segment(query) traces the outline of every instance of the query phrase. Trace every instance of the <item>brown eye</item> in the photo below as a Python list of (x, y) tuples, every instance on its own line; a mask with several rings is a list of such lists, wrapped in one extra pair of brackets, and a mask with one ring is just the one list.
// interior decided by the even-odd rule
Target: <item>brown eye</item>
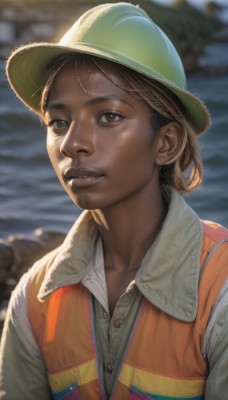
[(48, 127), (52, 129), (53, 131), (57, 133), (68, 128), (69, 125), (67, 121), (60, 119), (52, 119), (52, 120), (48, 122)]
[(114, 112), (106, 112), (104, 113), (100, 116), (99, 121), (100, 122), (104, 124), (110, 124), (115, 123), (122, 119), (124, 117), (122, 116), (121, 115)]

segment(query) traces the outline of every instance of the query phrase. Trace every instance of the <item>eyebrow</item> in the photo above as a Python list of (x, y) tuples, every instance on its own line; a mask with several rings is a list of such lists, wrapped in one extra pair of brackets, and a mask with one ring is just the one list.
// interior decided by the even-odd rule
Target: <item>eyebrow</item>
[(132, 105), (126, 100), (121, 97), (120, 97), (116, 95), (110, 94), (110, 95), (98, 97), (91, 99), (86, 102), (86, 105), (91, 106), (89, 105), (94, 105), (106, 102), (112, 100), (112, 101), (116, 101), (127, 104), (128, 105), (132, 107)]
[(66, 108), (63, 104), (59, 103), (50, 103), (52, 104), (48, 104), (45, 111), (56, 110), (65, 110)]
[[(122, 98), (116, 95), (111, 95), (113, 94), (110, 95), (93, 98), (85, 102), (85, 104), (87, 107), (98, 104), (101, 104), (108, 101), (112, 100), (113, 101), (117, 101), (126, 104), (132, 108), (134, 107), (129, 103), (129, 102)], [(55, 110), (62, 110), (66, 109), (66, 106), (64, 104), (58, 103), (51, 103), (47, 105), (46, 111)]]

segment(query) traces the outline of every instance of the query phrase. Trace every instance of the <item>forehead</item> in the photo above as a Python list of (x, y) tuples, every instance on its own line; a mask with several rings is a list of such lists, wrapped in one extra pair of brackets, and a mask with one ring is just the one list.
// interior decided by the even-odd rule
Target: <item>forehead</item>
[(42, 112), (43, 118), (48, 113), (56, 109), (67, 109), (71, 112), (76, 113), (79, 109), (84, 111), (93, 112), (97, 112), (97, 107), (108, 108), (114, 107), (114, 109), (132, 116), (136, 115), (148, 121), (151, 121), (151, 108), (143, 99), (133, 95), (130, 87), (128, 81), (123, 78), (116, 65), (110, 62), (102, 60), (99, 65), (95, 64), (90, 60), (85, 62), (81, 60), (75, 64), (75, 60), (70, 60), (59, 70), (54, 79), (48, 93), (47, 99), (45, 105), (43, 102)]
[(53, 66), (52, 71), (53, 75), (50, 74), (51, 79), (46, 87), (46, 101), (42, 104), (44, 112), (50, 100), (58, 96), (58, 97), (67, 96), (67, 93), (75, 91), (76, 95), (95, 97), (104, 94), (115, 94), (132, 101), (142, 103), (142, 99), (137, 99), (131, 94), (133, 93), (128, 80), (123, 77), (121, 71), (122, 67), (117, 65), (116, 64), (105, 60), (86, 57), (74, 57), (76, 58), (67, 59), (64, 63), (60, 61)]
[(93, 83), (97, 84), (97, 90), (102, 84), (109, 87), (113, 89), (113, 85), (123, 90), (129, 90), (129, 85), (123, 77), (120, 71), (123, 67), (118, 66), (114, 63), (101, 59), (97, 59), (86, 56), (80, 56), (73, 59), (68, 60), (63, 66), (56, 65), (56, 71), (55, 78), (52, 83), (63, 80), (69, 77), (73, 78), (78, 84), (81, 88), (86, 90), (85, 85)]
[(100, 58), (89, 56), (84, 55), (80, 55), (80, 56), (75, 58), (75, 60), (72, 60), (72, 64), (74, 64), (75, 68), (75, 70), (80, 69), (89, 73), (95, 73), (99, 71), (100, 72), (105, 76), (109, 73), (113, 73), (118, 75), (121, 76), (120, 70), (125, 69), (126, 69), (124, 66), (116, 64), (116, 63)]

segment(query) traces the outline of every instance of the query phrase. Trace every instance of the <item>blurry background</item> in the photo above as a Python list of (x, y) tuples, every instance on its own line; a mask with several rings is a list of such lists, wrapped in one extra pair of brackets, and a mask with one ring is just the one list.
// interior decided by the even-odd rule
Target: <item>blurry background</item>
[[(107, 2), (67, 0), (1, 0), (0, 7), (0, 238), (5, 238), (9, 235), (29, 234), (39, 227), (49, 230), (65, 233), (71, 226), (81, 211), (71, 201), (65, 193), (55, 175), (46, 154), (45, 143), (45, 130), (38, 119), (19, 102), (10, 90), (5, 77), (4, 67), (5, 59), (16, 46), (35, 41), (43, 41), (58, 40), (75, 19), (91, 6)], [(200, 143), (204, 166), (204, 181), (201, 188), (186, 198), (188, 202), (202, 218), (216, 221), (228, 226), (228, 214), (227, 210), (228, 198), (228, 98), (227, 94), (228, 84), (228, 1), (173, 1), (163, 0), (156, 2), (145, 0), (130, 2), (142, 6), (170, 37), (177, 47), (186, 69), (188, 77), (188, 89), (201, 98), (207, 104), (212, 116), (213, 126), (208, 133), (200, 138)]]

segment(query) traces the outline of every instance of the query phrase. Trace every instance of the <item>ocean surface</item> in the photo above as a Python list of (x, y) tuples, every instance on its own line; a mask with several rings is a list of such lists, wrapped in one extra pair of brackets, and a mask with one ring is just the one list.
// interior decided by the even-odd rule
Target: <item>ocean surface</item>
[[(10, 90), (4, 74), (4, 63), (0, 62), (0, 238), (21, 234), (26, 235), (32, 234), (34, 230), (40, 227), (48, 231), (67, 232), (81, 211), (71, 201), (61, 186), (51, 166), (46, 153), (45, 142), (45, 130), (38, 119), (21, 104)], [(200, 145), (204, 166), (204, 181), (200, 189), (186, 197), (186, 201), (191, 205), (201, 218), (215, 221), (228, 227), (228, 74), (206, 74), (201, 72), (188, 76), (188, 89), (198, 96), (205, 102), (211, 113), (213, 125), (209, 132), (200, 138)], [(228, 66), (228, 43), (221, 43), (208, 46), (205, 55), (201, 60), (202, 65)]]

